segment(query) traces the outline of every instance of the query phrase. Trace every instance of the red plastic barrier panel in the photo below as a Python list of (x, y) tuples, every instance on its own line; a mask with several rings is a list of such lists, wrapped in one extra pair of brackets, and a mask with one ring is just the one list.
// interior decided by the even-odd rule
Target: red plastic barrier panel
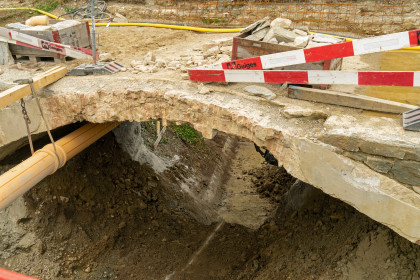
[(39, 279), (34, 278), (27, 276), (14, 272), (10, 271), (0, 268), (0, 280), (39, 280)]

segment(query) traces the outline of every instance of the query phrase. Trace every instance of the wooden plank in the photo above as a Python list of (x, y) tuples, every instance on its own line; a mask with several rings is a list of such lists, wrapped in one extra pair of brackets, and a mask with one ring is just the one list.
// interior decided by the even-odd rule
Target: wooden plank
[[(35, 90), (42, 88), (52, 83), (65, 76), (68, 71), (65, 67), (61, 66), (57, 66), (33, 78), (33, 85)], [(19, 85), (6, 90), (0, 93), (0, 108), (3, 108), (15, 102), (32, 93), (30, 85)]]
[(290, 86), (288, 92), (288, 96), (292, 98), (323, 103), (343, 106), (374, 111), (381, 112), (398, 114), (417, 108), (416, 106), (392, 101), (372, 97), (356, 94), (348, 94), (339, 92), (294, 86)]

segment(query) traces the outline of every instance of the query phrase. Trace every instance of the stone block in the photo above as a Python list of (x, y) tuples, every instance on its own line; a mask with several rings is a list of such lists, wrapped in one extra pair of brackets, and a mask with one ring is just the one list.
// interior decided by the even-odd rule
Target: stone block
[(391, 171), (395, 179), (403, 183), (412, 185), (416, 186), (420, 186), (420, 162), (404, 161), (397, 161), (393, 167), (392, 166), (392, 171)]
[(258, 30), (258, 31), (253, 33), (252, 35), (248, 36), (248, 37), (252, 36), (254, 39), (252, 40), (260, 41), (265, 38), (265, 37), (269, 31), (270, 29), (271, 28), (267, 27), (266, 28)]
[(302, 30), (298, 29), (294, 29), (293, 32), (299, 36), (307, 36), (308, 34), (308, 33)]
[(276, 18), (276, 19), (272, 21), (270, 25), (273, 29), (273, 27), (278, 27), (286, 29), (289, 29), (291, 27), (292, 21), (288, 19), (280, 18)]
[(248, 86), (243, 89), (243, 90), (252, 96), (262, 97), (270, 100), (275, 98), (276, 96), (273, 92), (265, 87), (259, 86)]
[(386, 174), (387, 173), (390, 171), (394, 163), (393, 161), (385, 158), (375, 157), (368, 156), (364, 162), (367, 165), (374, 170), (378, 172)]
[(8, 43), (2, 42), (0, 42), (0, 65), (9, 65), (14, 64), (14, 60), (11, 53), (9, 49)]
[(339, 43), (343, 41), (343, 39), (333, 37), (325, 35), (319, 34), (315, 34), (312, 40), (315, 42), (321, 43), (325, 43), (334, 44)]
[(288, 106), (283, 110), (282, 114), (284, 117), (289, 119), (292, 118), (298, 118), (317, 119), (324, 119), (328, 118), (328, 114), (322, 111), (296, 106)]
[(285, 43), (294, 42), (296, 38), (297, 37), (299, 37), (293, 32), (288, 30), (281, 27), (276, 26), (272, 28), (273, 32), (273, 36), (280, 42), (287, 42)]
[(308, 45), (309, 40), (309, 36), (298, 36), (300, 37), (296, 37), (293, 44), (295, 46), (293, 47), (304, 48)]

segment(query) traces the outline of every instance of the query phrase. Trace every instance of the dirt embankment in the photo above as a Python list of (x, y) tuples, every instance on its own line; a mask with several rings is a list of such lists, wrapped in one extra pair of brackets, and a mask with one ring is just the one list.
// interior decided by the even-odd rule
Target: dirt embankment
[[(215, 224), (208, 226), (196, 223), (183, 208), (176, 207), (161, 194), (161, 182), (150, 167), (134, 162), (117, 146), (113, 135), (109, 134), (69, 162), (67, 166), (42, 182), (25, 196), (20, 206), (26, 205), (27, 211), (18, 217), (14, 228), (20, 232), (11, 239), (1, 234), (0, 266), (44, 279), (164, 279), (170, 275), (170, 279), (419, 279), (420, 261), (420, 247), (405, 240), (388, 229), (364, 216), (342, 202), (316, 191), (309, 202), (299, 210), (286, 210), (288, 189), (293, 181), (282, 169), (264, 164), (259, 168), (246, 168), (250, 164), (237, 157), (233, 158), (233, 165), (238, 166), (242, 163), (244, 167), (241, 177), (255, 183), (255, 191), (272, 198), (277, 204), (277, 214), (257, 231), (233, 224), (224, 224), (207, 246), (186, 270), (186, 264), (215, 228)], [(192, 160), (197, 159), (193, 152), (187, 155)]]

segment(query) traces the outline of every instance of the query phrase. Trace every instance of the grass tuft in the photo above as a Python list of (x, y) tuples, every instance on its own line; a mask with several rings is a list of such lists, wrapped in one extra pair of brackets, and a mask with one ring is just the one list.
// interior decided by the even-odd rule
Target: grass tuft
[(36, 5), (35, 3), (35, 8), (46, 12), (50, 12), (56, 9), (58, 5), (58, 1), (52, 0), (42, 0), (44, 1), (39, 1)]

